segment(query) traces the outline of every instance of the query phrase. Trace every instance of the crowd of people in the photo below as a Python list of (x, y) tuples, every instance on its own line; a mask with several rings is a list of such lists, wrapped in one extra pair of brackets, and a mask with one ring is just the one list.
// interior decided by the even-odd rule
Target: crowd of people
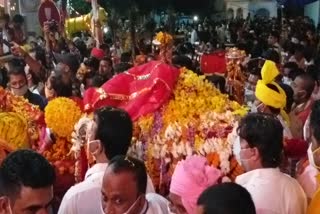
[[(269, 213), (288, 214), (309, 214), (318, 213), (320, 209), (320, 196), (318, 180), (320, 165), (320, 72), (319, 38), (315, 27), (307, 17), (280, 20), (276, 19), (264, 20), (249, 17), (245, 20), (234, 20), (227, 23), (216, 23), (206, 20), (186, 33), (185, 41), (174, 44), (173, 56), (165, 61), (177, 67), (186, 67), (201, 74), (197, 54), (210, 53), (232, 44), (247, 53), (247, 58), (243, 60), (241, 67), (247, 78), (245, 85), (245, 100), (251, 111), (240, 120), (234, 131), (236, 135), (233, 145), (233, 154), (245, 172), (237, 177), (235, 182), (221, 182), (221, 172), (212, 168), (204, 157), (196, 155), (188, 157), (177, 164), (172, 176), (168, 195), (161, 195), (157, 193), (143, 161), (127, 156), (133, 135), (133, 123), (128, 113), (118, 108), (106, 107), (95, 110), (94, 115), (86, 134), (86, 151), (94, 157), (95, 163), (86, 173), (83, 181), (71, 187), (64, 195), (58, 207), (52, 206), (55, 200), (54, 187), (57, 178), (54, 167), (40, 154), (30, 150), (18, 150), (8, 155), (0, 165), (0, 213), (35, 213), (83, 214), (94, 213), (135, 214), (164, 214), (168, 213), (187, 214), (201, 213), (232, 214), (265, 214)], [(85, 90), (92, 87), (99, 88), (115, 76), (133, 67), (158, 59), (159, 51), (150, 44), (141, 39), (135, 49), (139, 56), (132, 56), (130, 52), (124, 52), (119, 40), (101, 40), (83, 33), (68, 39), (49, 23), (44, 23), (43, 36), (28, 38), (23, 33), (23, 19), (19, 14), (12, 18), (4, 14), (0, 18), (0, 29), (2, 37), (0, 44), (3, 57), (10, 52), (14, 57), (3, 64), (0, 74), (0, 85), (14, 95), (24, 97), (31, 103), (44, 110), (48, 102), (58, 97), (67, 97), (81, 103)], [(186, 31), (182, 25), (178, 32)]]

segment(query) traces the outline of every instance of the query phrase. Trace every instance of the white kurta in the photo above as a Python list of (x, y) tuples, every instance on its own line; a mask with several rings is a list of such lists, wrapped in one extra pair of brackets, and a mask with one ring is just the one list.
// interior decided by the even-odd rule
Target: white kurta
[(305, 169), (302, 174), (298, 175), (297, 178), (298, 181), (301, 186), (305, 192), (307, 196), (308, 199), (312, 199), (317, 190), (318, 190), (319, 186), (317, 182), (316, 176), (319, 174), (319, 171), (315, 168), (309, 164)]
[[(85, 176), (85, 180), (82, 182), (70, 188), (65, 195), (63, 199), (59, 209), (58, 214), (89, 214), (87, 213), (101, 214), (101, 192), (102, 184), (104, 173), (108, 165), (107, 163), (99, 163), (101, 164), (96, 164), (88, 170)], [(147, 193), (154, 193), (155, 191), (151, 180), (148, 175)]]
[(157, 194), (153, 193), (150, 193), (146, 195), (146, 199), (148, 202), (148, 209), (146, 213), (147, 214), (169, 214), (169, 208), (168, 206), (169, 202), (163, 197)]
[(237, 177), (235, 182), (247, 189), (251, 195), (253, 200), (256, 207), (257, 214), (305, 214), (307, 209), (307, 199), (305, 194), (303, 190), (299, 184), (296, 180), (283, 173), (277, 168), (266, 168), (262, 169), (257, 169), (246, 173)]

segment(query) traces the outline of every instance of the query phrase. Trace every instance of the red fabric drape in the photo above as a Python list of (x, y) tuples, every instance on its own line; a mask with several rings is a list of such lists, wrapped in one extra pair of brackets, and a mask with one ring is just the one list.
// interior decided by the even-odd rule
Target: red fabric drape
[(116, 76), (107, 82), (100, 88), (91, 88), (86, 91), (84, 95), (84, 104), (86, 112), (91, 112), (99, 108), (106, 106), (110, 106), (122, 108), (129, 113), (133, 120), (135, 120), (142, 116), (155, 111), (165, 103), (169, 99), (179, 76), (179, 70), (172, 66), (159, 61), (152, 61), (148, 63), (140, 66), (134, 67), (126, 72)]

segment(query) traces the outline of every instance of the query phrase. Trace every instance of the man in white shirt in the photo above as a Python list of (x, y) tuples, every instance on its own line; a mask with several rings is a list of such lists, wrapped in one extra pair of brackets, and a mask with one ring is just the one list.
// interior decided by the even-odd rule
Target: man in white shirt
[(259, 114), (249, 114), (242, 119), (238, 128), (238, 133), (240, 137), (240, 142), (234, 144), (234, 154), (245, 170), (246, 173), (237, 177), (236, 182), (247, 189), (251, 195), (256, 207), (257, 214), (306, 214), (307, 202), (306, 196), (303, 190), (296, 180), (281, 172), (278, 167), (280, 166), (283, 152), (283, 128), (280, 122), (274, 117), (268, 114), (257, 113)]
[(134, 158), (123, 156), (117, 156), (111, 160), (103, 178), (103, 183), (101, 191), (102, 193), (102, 209), (106, 214), (110, 213), (115, 214), (169, 214), (168, 201), (161, 196), (153, 193), (149, 194), (146, 194), (147, 184), (147, 177), (146, 168), (143, 162)]
[(195, 28), (193, 28), (191, 34), (190, 43), (194, 45), (198, 40), (198, 36), (197, 32)]
[[(96, 164), (87, 171), (84, 181), (70, 188), (64, 197), (60, 206), (58, 214), (85, 214), (92, 213), (97, 214), (101, 213), (101, 189), (103, 176), (108, 166), (109, 160), (118, 155), (126, 155), (131, 141), (133, 129), (132, 126), (132, 122), (127, 112), (116, 108), (109, 107), (105, 107), (95, 111), (94, 119), (88, 131), (88, 136), (87, 151), (95, 158)], [(150, 178), (148, 181), (148, 192), (155, 192)]]

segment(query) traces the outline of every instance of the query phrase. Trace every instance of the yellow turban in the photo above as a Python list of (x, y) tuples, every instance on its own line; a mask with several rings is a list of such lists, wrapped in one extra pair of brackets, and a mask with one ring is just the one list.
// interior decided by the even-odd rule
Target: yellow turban
[[(255, 93), (256, 98), (262, 102), (264, 104), (281, 110), (281, 116), (285, 119), (288, 124), (289, 122), (289, 118), (288, 116), (283, 109), (286, 105), (286, 95), (285, 91), (273, 80), (279, 75), (279, 71), (277, 68), (275, 63), (271, 61), (267, 60), (264, 64), (264, 65), (261, 71), (262, 80), (259, 80), (257, 83)], [(271, 89), (267, 86), (269, 84), (274, 85), (278, 90), (279, 92), (276, 91)]]

